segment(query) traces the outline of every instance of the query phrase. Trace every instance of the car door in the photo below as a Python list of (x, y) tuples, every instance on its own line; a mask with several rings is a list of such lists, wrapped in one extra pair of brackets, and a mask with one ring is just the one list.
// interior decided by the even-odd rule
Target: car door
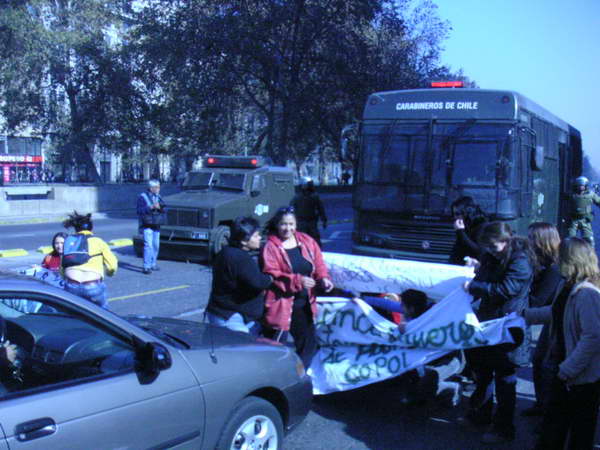
[[(2, 380), (6, 388), (0, 394), (0, 426), (4, 431), (10, 449), (78, 449), (173, 448), (195, 446), (199, 448), (203, 433), (204, 411), (202, 394), (192, 373), (176, 348), (161, 344), (169, 352), (172, 362), (170, 367), (160, 372), (153, 380), (140, 377), (136, 357), (139, 362), (139, 346), (134, 346), (129, 338), (131, 330), (119, 329), (119, 323), (110, 322), (111, 315), (100, 317), (39, 294), (0, 293), (0, 314), (4, 319), (4, 339), (18, 346), (21, 365), (19, 376)], [(141, 331), (141, 339), (147, 336)]]
[(1, 425), (0, 428), (0, 450), (9, 450), (8, 447), (8, 445), (5, 438), (5, 433), (4, 435)]
[(270, 215), (270, 194), (267, 185), (267, 178), (268, 174), (264, 173), (260, 173), (258, 174), (254, 174), (251, 178), (251, 183), (250, 198), (249, 202), (250, 212), (261, 224), (265, 222)]

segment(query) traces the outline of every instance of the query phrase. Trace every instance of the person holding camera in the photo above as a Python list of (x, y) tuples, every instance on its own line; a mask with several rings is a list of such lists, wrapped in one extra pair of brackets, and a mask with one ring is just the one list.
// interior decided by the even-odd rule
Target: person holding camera
[(165, 215), (164, 209), (165, 205), (160, 195), (160, 181), (153, 179), (148, 182), (148, 189), (139, 195), (137, 201), (137, 212), (139, 220), (139, 228), (144, 240), (143, 263), (143, 274), (150, 274), (154, 271), (160, 270), (156, 264), (159, 251), (160, 241), (160, 225), (164, 223)]

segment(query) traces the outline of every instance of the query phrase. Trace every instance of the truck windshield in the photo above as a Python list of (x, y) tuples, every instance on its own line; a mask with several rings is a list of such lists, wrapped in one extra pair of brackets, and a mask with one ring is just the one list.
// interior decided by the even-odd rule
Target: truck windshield
[(183, 186), (184, 189), (194, 190), (195, 189), (207, 189), (210, 185), (211, 178), (214, 173), (208, 172), (190, 172), (184, 181)]
[(217, 182), (212, 185), (216, 189), (222, 189), (243, 191), (245, 184), (245, 174), (220, 173), (219, 178)]
[(500, 124), (483, 124), (471, 122), (457, 124), (434, 124), (431, 137), (431, 147), (428, 152), (428, 138), (429, 124), (393, 124), (383, 127), (365, 127), (363, 159), (363, 180), (368, 183), (388, 183), (417, 188), (424, 188), (428, 177), (430, 187), (443, 187), (449, 184), (453, 186), (496, 186), (496, 166), (499, 158), (508, 156), (508, 141), (510, 125)]

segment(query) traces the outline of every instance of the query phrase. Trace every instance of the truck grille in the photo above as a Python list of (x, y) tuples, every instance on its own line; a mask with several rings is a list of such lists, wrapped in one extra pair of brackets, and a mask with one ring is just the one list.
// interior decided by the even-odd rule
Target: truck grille
[(194, 227), (201, 228), (209, 228), (209, 216), (207, 212), (203, 214), (202, 211), (195, 209), (187, 209), (167, 208), (167, 222), (169, 225)]
[(384, 233), (389, 236), (387, 240), (387, 246), (393, 249), (424, 253), (437, 254), (450, 254), (455, 240), (455, 233), (453, 229), (447, 225), (424, 223), (382, 223), (381, 228)]

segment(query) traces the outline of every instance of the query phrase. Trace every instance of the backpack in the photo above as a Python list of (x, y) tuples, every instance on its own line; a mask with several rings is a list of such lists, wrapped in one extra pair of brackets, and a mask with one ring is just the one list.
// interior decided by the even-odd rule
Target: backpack
[(71, 235), (68, 235), (64, 242), (64, 246), (61, 265), (65, 268), (81, 265), (86, 263), (93, 257), (101, 255), (101, 253), (93, 255), (89, 255), (88, 238), (89, 236), (82, 234), (75, 234)]

